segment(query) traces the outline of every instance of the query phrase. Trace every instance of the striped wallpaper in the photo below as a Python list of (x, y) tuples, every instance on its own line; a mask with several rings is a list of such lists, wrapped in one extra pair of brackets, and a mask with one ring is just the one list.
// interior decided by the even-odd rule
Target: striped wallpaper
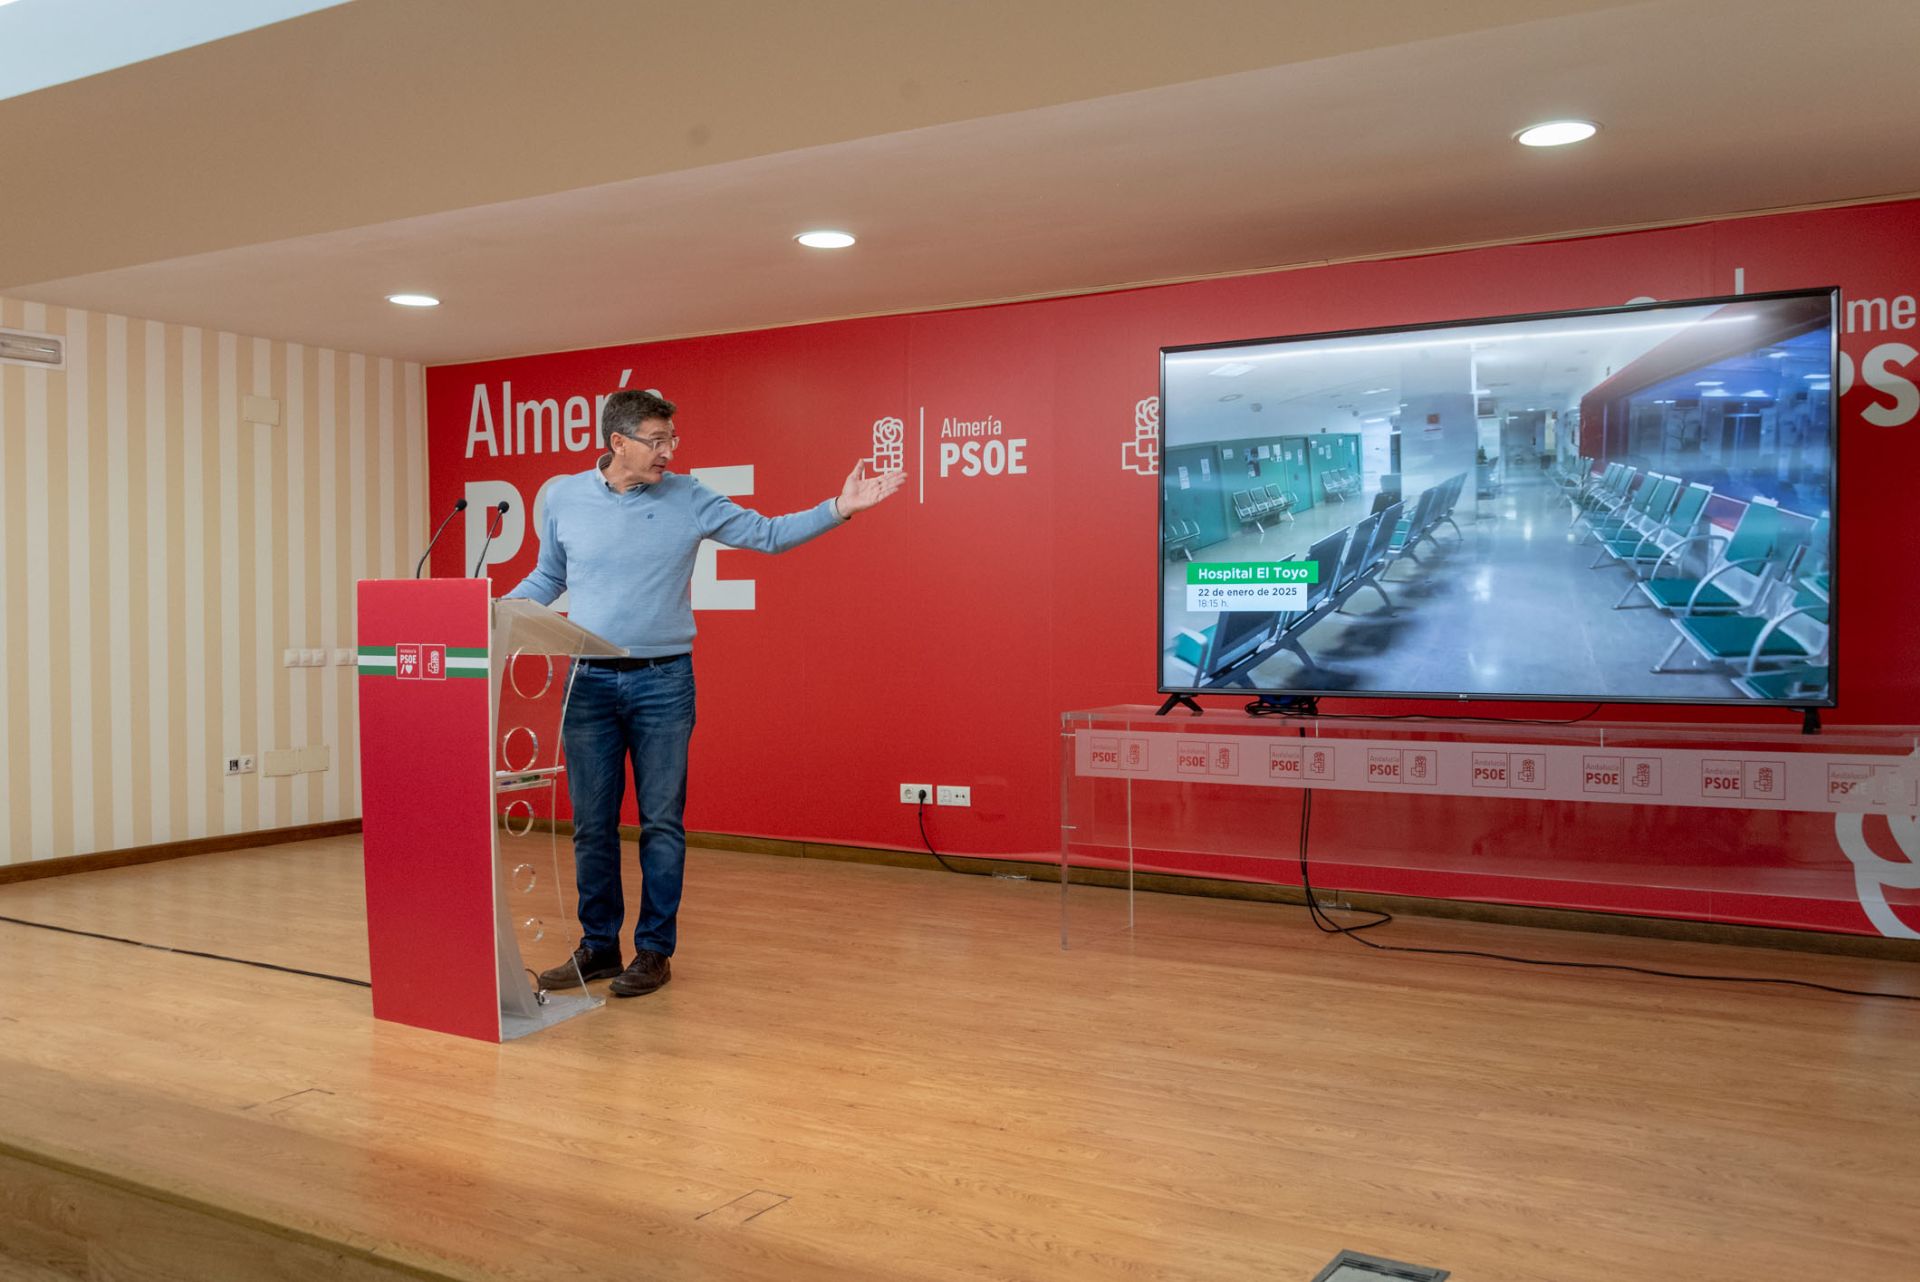
[[(334, 651), (354, 647), (354, 581), (409, 572), (425, 525), (424, 388), (420, 365), (156, 322), (0, 299), (0, 327), (61, 335), (69, 345), (64, 371), (0, 363), (0, 862), (50, 858), (359, 816), (354, 669), (334, 664)], [(331, 745), (330, 770), (271, 779), (261, 773), (268, 750)], [(259, 427), (240, 418), (248, 395), (279, 400), (280, 425)], [(285, 667), (287, 648), (326, 648), (326, 667)], [(243, 752), (256, 756), (254, 774), (226, 777), (222, 759)]]

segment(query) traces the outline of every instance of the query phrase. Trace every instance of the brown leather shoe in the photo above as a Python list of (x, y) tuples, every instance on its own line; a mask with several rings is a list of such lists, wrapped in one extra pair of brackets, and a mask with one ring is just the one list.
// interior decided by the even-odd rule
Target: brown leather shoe
[(622, 972), (618, 946), (606, 950), (594, 951), (583, 942), (565, 962), (538, 974), (538, 987), (542, 990), (554, 990), (581, 987), (583, 983), (616, 976)]
[(671, 976), (669, 959), (666, 955), (650, 950), (643, 950), (637, 954), (632, 963), (611, 982), (609, 992), (616, 996), (625, 997), (644, 995), (655, 991), (667, 983)]

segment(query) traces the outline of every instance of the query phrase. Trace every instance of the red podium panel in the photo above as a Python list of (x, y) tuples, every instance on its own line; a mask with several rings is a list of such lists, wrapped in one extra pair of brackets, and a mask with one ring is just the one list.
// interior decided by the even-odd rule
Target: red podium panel
[(530, 949), (548, 953), (567, 937), (557, 834), (539, 826), (539, 811), (552, 819), (565, 770), (559, 745), (576, 658), (622, 656), (625, 651), (532, 601), (491, 601), (488, 579), (361, 581), (358, 586), (360, 728), (367, 908), (374, 1014), (381, 1019), (496, 1042), (527, 1034), (602, 1005), (579, 978), (555, 992), (537, 991), (531, 982)]
[(490, 588), (486, 579), (363, 581), (358, 584), (359, 704), (367, 913), (374, 1013), (377, 1018), (490, 1041), (501, 1041), (495, 901)]

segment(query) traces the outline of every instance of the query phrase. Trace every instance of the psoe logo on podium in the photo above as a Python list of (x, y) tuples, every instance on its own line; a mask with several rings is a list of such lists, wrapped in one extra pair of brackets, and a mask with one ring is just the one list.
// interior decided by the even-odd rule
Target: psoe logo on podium
[(395, 677), (404, 680), (444, 680), (446, 676), (446, 647), (444, 643), (397, 644), (395, 651)]

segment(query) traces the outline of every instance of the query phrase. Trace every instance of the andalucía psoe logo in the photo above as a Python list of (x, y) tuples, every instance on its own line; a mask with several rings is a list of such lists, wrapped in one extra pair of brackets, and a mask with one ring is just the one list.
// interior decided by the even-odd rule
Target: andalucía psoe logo
[(395, 659), (395, 676), (400, 679), (444, 680), (446, 676), (446, 646), (442, 644), (402, 644), (396, 646)]
[(904, 457), (904, 421), (897, 417), (883, 417), (875, 421), (872, 428), (872, 456), (869, 461), (875, 473), (884, 474), (902, 470)]
[(1159, 471), (1159, 398), (1155, 396), (1137, 401), (1133, 440), (1122, 444), (1122, 469), (1141, 475), (1157, 475)]

